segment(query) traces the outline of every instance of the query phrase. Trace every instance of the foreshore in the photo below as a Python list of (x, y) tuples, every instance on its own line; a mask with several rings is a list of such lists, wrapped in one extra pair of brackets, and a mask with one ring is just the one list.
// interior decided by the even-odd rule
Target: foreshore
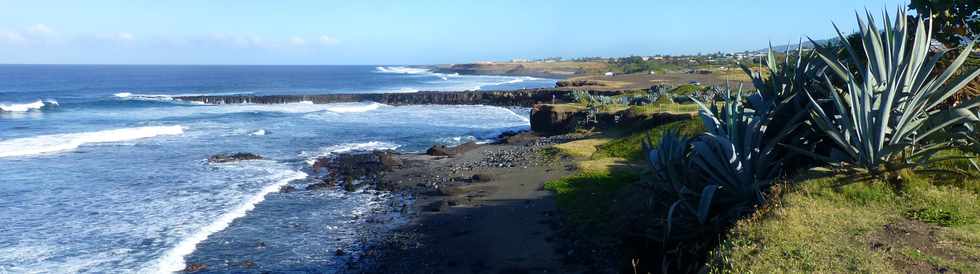
[(562, 273), (573, 272), (574, 264), (567, 263), (564, 259), (569, 250), (559, 234), (559, 220), (552, 194), (543, 189), (544, 182), (572, 174), (574, 167), (542, 157), (542, 150), (554, 144), (572, 140), (575, 136), (538, 137), (528, 131), (512, 136), (504, 136), (494, 143), (482, 145), (464, 145), (449, 155), (410, 154), (394, 155), (398, 165), (380, 176), (377, 183), (397, 193), (415, 198), (414, 204), (403, 212), (409, 219), (408, 224), (396, 229), (365, 249), (363, 254), (349, 264), (348, 273)]
[[(442, 147), (436, 144), (425, 153), (401, 153), (384, 150), (347, 152), (321, 158), (311, 167), (316, 181), (304, 187), (308, 192), (323, 189), (371, 189), (391, 193), (390, 197), (408, 197), (397, 201), (392, 201), (385, 212), (400, 212), (406, 223), (385, 233), (364, 237), (361, 247), (351, 250), (337, 249), (336, 256), (347, 265), (339, 269), (346, 273), (574, 273), (595, 272), (597, 265), (594, 261), (587, 265), (574, 258), (587, 255), (575, 253), (579, 248), (562, 231), (553, 193), (544, 189), (545, 182), (572, 175), (577, 171), (574, 161), (557, 160), (545, 150), (555, 145), (588, 137), (581, 134), (524, 131), (506, 133), (487, 144), (466, 143), (456, 147)], [(211, 104), (276, 104), (306, 102), (320, 104), (369, 101), (392, 105), (416, 105), (435, 104), (458, 105), (491, 105), (509, 107), (531, 107), (543, 103), (564, 103), (573, 101), (570, 92), (557, 89), (533, 90), (437, 92), (369, 94), (285, 95), (268, 96), (236, 95), (174, 97), (179, 100)], [(573, 117), (542, 108), (548, 114), (539, 118), (531, 117), (531, 123), (549, 129), (556, 123), (567, 123)], [(287, 193), (297, 190), (291, 187), (281, 191)], [(384, 218), (366, 217), (382, 223)]]

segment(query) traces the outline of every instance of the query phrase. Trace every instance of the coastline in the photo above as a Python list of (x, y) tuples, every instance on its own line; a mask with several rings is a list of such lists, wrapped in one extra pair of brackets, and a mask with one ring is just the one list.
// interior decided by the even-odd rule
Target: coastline
[(404, 154), (395, 156), (403, 165), (379, 176), (379, 185), (390, 186), (395, 195), (412, 196), (415, 202), (403, 212), (407, 223), (391, 231), (366, 248), (358, 258), (349, 262), (345, 273), (464, 273), (477, 272), (500, 273), (561, 273), (574, 272), (575, 266), (565, 260), (568, 244), (562, 242), (558, 227), (559, 223), (553, 194), (543, 189), (544, 182), (566, 176), (573, 172), (573, 168), (541, 157), (541, 150), (554, 144), (572, 140), (573, 136), (538, 137), (528, 131), (512, 136), (504, 136), (494, 143), (468, 147), (469, 151), (449, 156), (435, 156), (424, 154)]

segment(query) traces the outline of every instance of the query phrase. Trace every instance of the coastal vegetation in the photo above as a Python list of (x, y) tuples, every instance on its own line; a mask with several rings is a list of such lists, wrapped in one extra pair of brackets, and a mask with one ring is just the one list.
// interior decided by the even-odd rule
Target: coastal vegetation
[[(619, 259), (610, 263), (634, 272), (710, 272), (715, 273), (776, 272), (895, 272), (906, 267), (921, 271), (973, 273), (980, 258), (980, 239), (978, 197), (980, 143), (976, 129), (980, 120), (980, 101), (969, 87), (980, 75), (978, 67), (972, 65), (974, 44), (970, 42), (950, 52), (936, 51), (929, 45), (934, 32), (933, 19), (900, 11), (893, 17), (885, 12), (880, 25), (870, 13), (859, 19), (860, 32), (823, 44), (816, 42), (812, 51), (799, 46), (795, 52), (780, 55), (771, 49), (764, 58), (762, 70), (741, 66), (752, 87), (729, 86), (710, 89), (676, 88), (667, 93), (687, 95), (701, 118), (638, 129), (609, 128), (601, 137), (561, 145), (553, 152), (581, 162), (607, 163), (606, 169), (586, 164), (578, 175), (548, 182), (546, 188), (556, 193), (559, 206), (572, 231), (596, 240), (589, 246)], [(591, 95), (582, 101), (585, 108), (619, 106), (656, 112), (662, 103), (677, 104), (652, 91), (650, 105), (628, 107), (629, 98)]]

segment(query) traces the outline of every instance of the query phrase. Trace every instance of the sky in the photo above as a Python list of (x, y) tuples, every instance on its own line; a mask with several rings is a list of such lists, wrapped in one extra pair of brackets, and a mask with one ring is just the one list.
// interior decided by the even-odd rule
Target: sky
[(0, 64), (223, 64), (312, 65), (445, 64), (520, 58), (615, 56), (728, 52), (766, 48), (769, 43), (786, 44), (808, 36), (817, 39), (835, 37), (832, 21), (845, 30), (856, 30), (854, 12), (867, 9), (877, 14), (886, 9), (892, 11), (908, 2), (892, 0), (834, 0), (812, 1), (783, 0), (621, 1), (536, 0), (454, 1), (415, 0), (411, 1), (249, 1), (245, 0), (177, 1), (50, 1), (42, 0), (16, 1), (0, 0)]

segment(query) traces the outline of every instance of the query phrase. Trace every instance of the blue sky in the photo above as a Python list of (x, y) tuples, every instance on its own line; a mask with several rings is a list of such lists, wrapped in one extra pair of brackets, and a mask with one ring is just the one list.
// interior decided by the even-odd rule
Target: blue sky
[(221, 1), (43, 1), (0, 1), (0, 63), (163, 64), (421, 64), (452, 63), (519, 58), (646, 55), (730, 51), (764, 48), (770, 40), (775, 44), (794, 42), (801, 37), (828, 38), (834, 34), (831, 22), (836, 22), (845, 30), (855, 29), (854, 11), (868, 9), (876, 13), (885, 8), (892, 10), (907, 2), (890, 0), (841, 0), (807, 1), (768, 0), (642, 1), (465, 1)]

